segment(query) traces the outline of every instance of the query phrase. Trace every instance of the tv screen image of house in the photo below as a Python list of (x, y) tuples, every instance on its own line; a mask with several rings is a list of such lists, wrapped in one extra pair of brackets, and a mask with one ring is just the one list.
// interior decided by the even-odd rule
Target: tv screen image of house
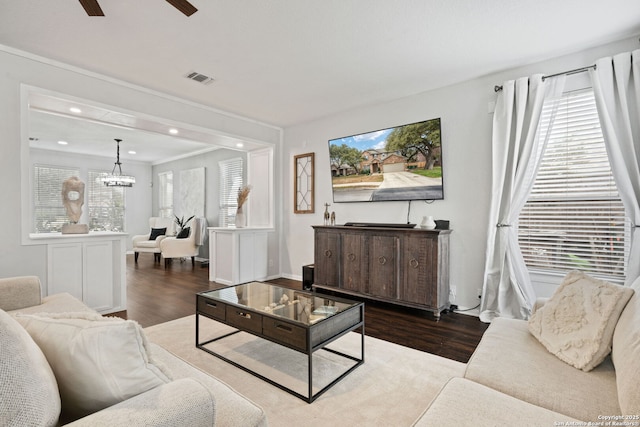
[(441, 137), (440, 118), (437, 118), (385, 129), (329, 140), (329, 149), (333, 196), (333, 202), (361, 202), (384, 201), (426, 200), (439, 200), (444, 198), (443, 187)]

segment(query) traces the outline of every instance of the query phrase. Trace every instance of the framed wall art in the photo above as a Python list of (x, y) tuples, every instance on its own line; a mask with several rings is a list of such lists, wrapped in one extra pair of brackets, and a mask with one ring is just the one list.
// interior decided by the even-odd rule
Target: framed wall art
[(314, 213), (314, 157), (314, 153), (307, 153), (294, 156), (294, 213)]

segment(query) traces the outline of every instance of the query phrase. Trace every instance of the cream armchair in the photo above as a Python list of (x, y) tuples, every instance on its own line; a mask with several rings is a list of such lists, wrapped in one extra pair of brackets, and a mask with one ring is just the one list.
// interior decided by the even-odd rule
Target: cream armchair
[[(175, 221), (171, 218), (150, 217), (149, 224), (150, 227), (149, 234), (139, 235), (133, 235), (132, 240), (135, 261), (137, 264), (139, 252), (154, 253), (154, 261), (160, 262), (161, 249), (160, 245), (163, 240), (169, 236), (175, 235)], [(150, 238), (154, 229), (163, 229), (163, 228), (167, 229), (164, 235), (160, 235), (153, 239)]]
[(203, 243), (206, 230), (206, 218), (194, 218), (191, 224), (188, 237), (183, 238), (173, 237), (167, 237), (162, 240), (160, 244), (161, 254), (165, 261), (165, 268), (168, 266), (172, 258), (176, 258), (191, 257), (192, 262), (192, 266), (195, 266), (195, 258), (199, 253), (199, 248)]

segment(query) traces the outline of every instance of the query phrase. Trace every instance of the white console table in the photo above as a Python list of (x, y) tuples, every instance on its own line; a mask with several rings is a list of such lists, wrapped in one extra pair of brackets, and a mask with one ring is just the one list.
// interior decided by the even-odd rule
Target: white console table
[(58, 233), (30, 235), (31, 244), (38, 245), (46, 245), (47, 251), (47, 279), (44, 285), (45, 296), (63, 292), (67, 292), (81, 300), (90, 307), (103, 314), (126, 310), (126, 240), (129, 234), (110, 232), (91, 232), (87, 234), (62, 234)]
[(226, 285), (233, 285), (266, 279), (268, 271), (268, 232), (274, 230), (267, 228), (233, 228), (209, 227), (209, 280)]

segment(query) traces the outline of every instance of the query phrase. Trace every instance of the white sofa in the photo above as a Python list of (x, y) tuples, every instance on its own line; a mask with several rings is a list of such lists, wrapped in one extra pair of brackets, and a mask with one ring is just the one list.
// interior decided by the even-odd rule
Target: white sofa
[[(611, 347), (611, 354), (593, 370), (586, 372), (569, 365), (548, 351), (529, 331), (527, 321), (502, 318), (493, 320), (467, 365), (464, 377), (451, 379), (441, 390), (414, 425), (419, 426), (458, 426), (463, 425), (484, 426), (499, 426), (524, 425), (528, 426), (591, 425), (640, 425), (640, 278), (631, 286), (635, 291), (626, 305), (615, 325)], [(538, 300), (535, 309), (539, 310), (546, 301)]]
[[(267, 426), (267, 420), (263, 410), (225, 384), (196, 368), (157, 345), (148, 343), (153, 360), (162, 365), (163, 371), (168, 373), (169, 381), (142, 393), (70, 423), (74, 426), (102, 426), (125, 425), (166, 426), (187, 425), (191, 427), (202, 426)], [(56, 420), (55, 410), (60, 411), (60, 402), (56, 408), (51, 397), (38, 398), (42, 393), (42, 381), (29, 381), (31, 374), (44, 366), (29, 367), (25, 364), (28, 354), (15, 355), (10, 352), (24, 348), (40, 352), (34, 341), (16, 344), (14, 337), (21, 334), (30, 339), (17, 319), (45, 313), (87, 313), (90, 317), (98, 314), (69, 294), (58, 294), (42, 298), (39, 279), (35, 276), (0, 279), (0, 359), (0, 393), (0, 425), (51, 425), (51, 412), (48, 423), (42, 420), (42, 414), (34, 414), (29, 411), (42, 411), (42, 405), (51, 405)], [(16, 396), (23, 396), (23, 401), (16, 401)], [(47, 360), (42, 357), (42, 365), (47, 365)], [(23, 368), (25, 372), (15, 371)]]

